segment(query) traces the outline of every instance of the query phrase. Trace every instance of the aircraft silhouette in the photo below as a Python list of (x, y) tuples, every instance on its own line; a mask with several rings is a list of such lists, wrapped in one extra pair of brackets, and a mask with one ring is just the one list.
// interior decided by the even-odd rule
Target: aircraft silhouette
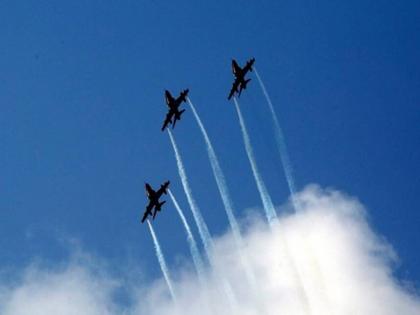
[[(149, 202), (146, 208), (141, 221), (143, 223), (149, 215), (152, 216), (153, 220), (155, 219), (157, 212), (162, 210), (161, 209), (162, 205), (166, 203), (166, 201), (164, 201), (160, 202), (159, 200), (162, 195), (163, 194), (167, 194), (167, 190), (170, 183), (170, 181), (165, 181), (160, 187), (157, 191), (153, 190), (149, 183), (145, 183), (145, 188), (146, 192)], [(152, 214), (152, 212), (154, 208), (154, 212)]]
[(161, 129), (163, 132), (168, 125), (168, 124), (172, 123), (172, 128), (174, 128), (177, 120), (180, 120), (182, 114), (185, 110), (186, 109), (180, 110), (179, 111), (179, 106), (180, 106), (182, 102), (186, 102), (186, 98), (188, 94), (189, 90), (187, 89), (180, 93), (179, 97), (175, 99), (168, 90), (165, 90), (165, 96), (167, 105), (169, 109), (165, 119), (162, 127)]
[[(248, 82), (252, 80), (250, 79), (245, 79), (245, 75), (249, 72), (247, 71), (252, 71), (252, 67), (255, 61), (255, 58), (253, 58), (248, 61), (247, 62), (243, 69), (238, 64), (234, 58), (232, 61), (232, 71), (235, 77), (235, 81), (233, 82), (232, 86), (228, 99), (229, 101), (235, 93), (235, 92), (238, 93), (238, 97), (240, 96), (243, 89), (246, 89)], [(239, 87), (239, 92), (238, 90)]]

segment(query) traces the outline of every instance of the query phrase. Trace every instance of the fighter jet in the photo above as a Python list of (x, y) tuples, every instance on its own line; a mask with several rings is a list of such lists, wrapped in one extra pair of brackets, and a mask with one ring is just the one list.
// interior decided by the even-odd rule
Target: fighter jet
[(232, 63), (232, 71), (235, 77), (235, 80), (232, 86), (230, 93), (228, 97), (229, 101), (235, 93), (235, 92), (238, 93), (238, 97), (240, 96), (243, 89), (246, 89), (247, 85), (247, 83), (252, 80), (250, 79), (245, 79), (245, 75), (246, 75), (248, 71), (252, 71), (252, 67), (255, 61), (255, 58), (253, 58), (248, 61), (247, 62), (243, 69), (238, 64), (233, 58)]
[(146, 194), (148, 198), (149, 202), (146, 208), (141, 221), (143, 224), (149, 215), (152, 216), (153, 220), (155, 219), (157, 212), (162, 210), (161, 209), (162, 205), (166, 203), (166, 201), (164, 201), (160, 202), (159, 200), (162, 195), (163, 194), (167, 194), (167, 190), (170, 183), (170, 181), (165, 181), (167, 182), (163, 183), (157, 191), (153, 190), (151, 186), (147, 183), (145, 183), (145, 186)]
[(179, 110), (179, 106), (180, 106), (182, 102), (186, 102), (186, 98), (188, 94), (189, 90), (187, 89), (180, 93), (179, 97), (175, 99), (168, 90), (165, 90), (165, 96), (167, 105), (169, 109), (169, 110), (163, 123), (161, 130), (164, 131), (168, 124), (172, 123), (172, 128), (174, 128), (175, 127), (176, 121), (181, 119), (181, 116), (185, 109), (181, 110)]

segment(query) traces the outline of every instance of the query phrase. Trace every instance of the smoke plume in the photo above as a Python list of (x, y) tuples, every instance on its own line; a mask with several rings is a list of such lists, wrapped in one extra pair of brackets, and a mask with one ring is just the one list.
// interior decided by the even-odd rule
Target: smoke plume
[[(402, 282), (394, 276), (396, 254), (393, 248), (371, 229), (366, 218), (366, 210), (358, 200), (335, 190), (323, 189), (316, 185), (311, 185), (295, 195), (300, 205), (299, 212), (280, 216), (278, 222), (270, 229), (264, 221), (255, 215), (249, 215), (247, 227), (243, 234), (246, 254), (258, 280), (260, 293), (257, 297), (243, 281), (243, 270), (237, 268), (240, 259), (233, 249), (236, 245), (231, 231), (214, 240), (214, 269), (205, 269), (207, 288), (202, 288), (195, 271), (171, 270), (174, 279), (172, 283), (178, 297), (176, 308), (161, 278), (151, 283), (135, 282), (134, 286), (115, 276), (94, 259), (74, 261), (57, 268), (28, 267), (13, 281), (3, 280), (0, 285), (0, 315), (72, 315), (76, 314), (93, 315), (192, 315), (200, 314), (260, 315), (259, 305), (263, 305), (267, 314), (305, 314), (299, 295), (299, 289), (291, 274), (284, 254), (282, 238), (287, 238), (289, 249), (293, 254), (305, 288), (313, 314), (357, 315), (420, 315), (420, 298), (407, 282)], [(219, 276), (227, 278), (235, 293), (237, 303), (233, 314), (228, 300), (219, 290)], [(308, 249), (319, 263), (319, 270), (315, 272), (306, 259)], [(116, 296), (121, 288), (128, 290), (129, 302), (121, 302)], [(321, 272), (325, 281), (322, 289), (316, 272)], [(320, 297), (326, 295), (329, 301)]]

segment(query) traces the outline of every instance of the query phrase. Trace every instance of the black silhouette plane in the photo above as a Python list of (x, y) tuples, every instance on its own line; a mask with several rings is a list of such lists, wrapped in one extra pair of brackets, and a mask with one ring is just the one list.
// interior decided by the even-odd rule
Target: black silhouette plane
[(230, 93), (228, 97), (229, 101), (235, 93), (238, 93), (238, 97), (240, 96), (243, 89), (246, 89), (247, 85), (247, 83), (252, 80), (250, 79), (245, 79), (245, 75), (249, 72), (247, 71), (252, 71), (252, 67), (255, 61), (255, 58), (253, 58), (248, 61), (247, 62), (243, 69), (238, 64), (234, 58), (232, 61), (232, 71), (235, 77), (235, 81), (233, 83)]
[[(159, 200), (162, 195), (163, 194), (167, 194), (167, 190), (170, 183), (170, 181), (165, 181), (167, 182), (163, 183), (157, 191), (153, 190), (151, 186), (147, 183), (145, 185), (146, 192), (149, 202), (146, 208), (141, 221), (143, 223), (149, 215), (152, 216), (153, 220), (154, 220), (158, 211), (162, 211), (161, 210), (162, 205), (167, 201), (164, 201), (160, 202)], [(154, 208), (154, 212), (152, 214), (152, 212)]]
[(168, 125), (168, 124), (172, 123), (172, 128), (174, 128), (177, 120), (180, 120), (182, 114), (185, 110), (186, 109), (180, 110), (179, 111), (179, 106), (180, 106), (182, 102), (186, 102), (186, 98), (188, 94), (189, 90), (187, 89), (180, 93), (179, 97), (175, 99), (167, 89), (165, 92), (165, 96), (167, 105), (169, 109), (168, 113), (167, 113), (162, 127), (161, 129), (163, 132)]

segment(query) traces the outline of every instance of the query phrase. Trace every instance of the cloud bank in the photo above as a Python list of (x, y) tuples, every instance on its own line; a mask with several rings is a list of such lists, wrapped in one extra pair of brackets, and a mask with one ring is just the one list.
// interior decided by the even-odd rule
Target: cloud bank
[[(259, 219), (249, 219), (245, 225), (243, 250), (256, 277), (256, 287), (247, 283), (233, 236), (230, 232), (214, 240), (214, 269), (205, 271), (205, 282), (199, 281), (193, 269), (171, 270), (175, 280), (173, 284), (177, 299), (176, 304), (172, 301), (163, 281), (159, 279), (152, 283), (136, 284), (112, 276), (94, 259), (75, 259), (63, 265), (50, 269), (32, 265), (22, 272), (21, 277), (12, 283), (4, 281), (0, 285), (0, 315), (97, 315), (144, 315), (185, 315), (228, 314), (232, 315), (275, 314), (388, 315), (400, 314), (409, 315), (420, 315), (420, 296), (393, 276), (393, 268), (397, 258), (393, 248), (370, 228), (366, 219), (366, 211), (360, 202), (338, 191), (321, 189), (318, 185), (311, 185), (295, 196), (301, 210), (297, 213), (284, 215), (279, 218), (279, 222), (270, 228)], [(124, 286), (129, 298), (122, 302), (117, 293)], [(232, 293), (226, 297), (225, 282), (229, 284)], [(289, 207), (285, 205), (279, 212)]]

